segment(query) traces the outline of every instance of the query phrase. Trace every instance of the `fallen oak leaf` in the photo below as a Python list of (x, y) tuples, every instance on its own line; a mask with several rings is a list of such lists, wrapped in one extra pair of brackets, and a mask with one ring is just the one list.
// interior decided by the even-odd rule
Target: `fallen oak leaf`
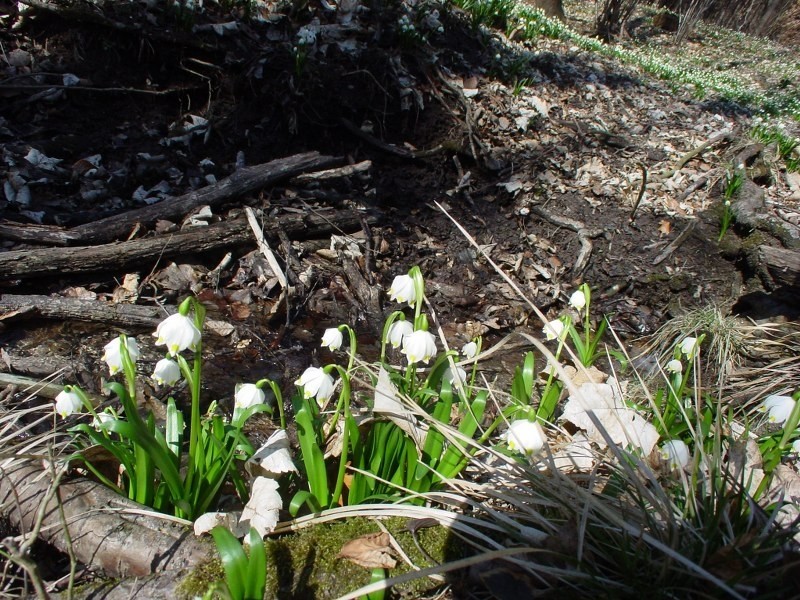
[(342, 547), (337, 557), (349, 560), (362, 567), (371, 569), (382, 568), (392, 568), (396, 567), (396, 561), (391, 555), (390, 537), (388, 533), (382, 532), (363, 535), (348, 542)]

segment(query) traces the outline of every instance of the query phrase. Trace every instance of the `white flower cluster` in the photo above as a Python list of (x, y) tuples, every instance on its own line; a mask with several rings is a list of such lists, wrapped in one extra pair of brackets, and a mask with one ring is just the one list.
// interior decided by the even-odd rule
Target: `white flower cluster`
[(299, 29), (297, 33), (297, 44), (300, 46), (312, 46), (316, 41), (317, 34), (316, 30), (308, 26), (304, 26)]
[(417, 30), (416, 29), (410, 18), (406, 15), (402, 15), (398, 20), (398, 26), (401, 32), (406, 34), (413, 33)]

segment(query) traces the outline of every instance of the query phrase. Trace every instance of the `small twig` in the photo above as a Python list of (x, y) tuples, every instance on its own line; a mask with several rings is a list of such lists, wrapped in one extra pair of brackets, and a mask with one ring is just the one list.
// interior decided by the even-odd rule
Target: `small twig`
[(655, 181), (663, 181), (671, 177), (680, 170), (691, 160), (703, 152), (711, 146), (723, 140), (728, 140), (734, 137), (735, 131), (725, 131), (714, 136), (705, 142), (693, 149), (683, 154), (676, 164), (674, 168), (662, 171), (655, 177)]
[(282, 288), (286, 289), (288, 284), (286, 276), (278, 261), (264, 237), (261, 226), (258, 221), (252, 208), (246, 206), (245, 211), (247, 219), (255, 238), (259, 249), (265, 257)]
[(647, 182), (648, 177), (648, 173), (643, 163), (639, 163), (638, 165), (642, 174), (642, 178), (639, 192), (636, 200), (631, 211), (629, 219), (630, 223), (633, 223), (635, 220), (635, 216), (638, 209), (645, 193)]
[(686, 240), (697, 225), (697, 220), (692, 220), (681, 232), (652, 262), (653, 266), (660, 264), (679, 248)]
[(573, 266), (573, 274), (577, 275), (581, 274), (588, 264), (593, 248), (590, 239), (603, 235), (604, 231), (602, 228), (588, 228), (583, 222), (567, 217), (554, 215), (547, 211), (541, 206), (534, 205), (530, 207), (531, 212), (553, 224), (577, 232), (581, 248)]

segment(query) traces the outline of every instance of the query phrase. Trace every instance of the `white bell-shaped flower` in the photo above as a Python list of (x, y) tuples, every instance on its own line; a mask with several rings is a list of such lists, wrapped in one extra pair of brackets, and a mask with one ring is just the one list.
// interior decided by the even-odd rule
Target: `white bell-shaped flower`
[(428, 363), (431, 357), (435, 356), (437, 352), (435, 338), (429, 331), (417, 330), (403, 337), (401, 352), (406, 355), (409, 364), (414, 364), (418, 362)]
[(571, 296), (569, 302), (571, 306), (580, 312), (586, 305), (586, 297), (583, 291), (577, 289)]
[(512, 421), (502, 436), (510, 450), (520, 452), (529, 456), (540, 452), (546, 443), (546, 438), (543, 430), (539, 423), (524, 419)]
[(341, 348), (343, 341), (343, 333), (337, 328), (327, 328), (322, 337), (321, 346), (326, 347), (331, 351), (335, 351)]
[(80, 412), (83, 406), (82, 400), (79, 394), (66, 388), (55, 397), (55, 410), (63, 419), (76, 412)]
[(391, 300), (402, 303), (407, 303), (413, 307), (417, 302), (416, 291), (413, 278), (407, 275), (400, 275), (395, 277), (389, 289), (389, 296)]
[[(104, 346), (104, 353), (101, 359), (108, 364), (110, 375), (114, 375), (122, 369), (122, 357), (120, 347), (122, 343), (122, 337), (117, 337)], [(139, 357), (139, 350), (136, 340), (131, 338), (126, 338), (126, 347), (131, 360), (135, 363)]]
[(478, 346), (476, 342), (470, 341), (462, 347), (461, 352), (462, 356), (469, 360), (473, 358), (477, 355), (478, 350)]
[(683, 369), (683, 366), (681, 361), (677, 359), (671, 359), (666, 365), (666, 370), (671, 373), (681, 373)]
[(162, 385), (171, 386), (181, 379), (181, 373), (179, 365), (173, 360), (167, 358), (163, 358), (156, 363), (153, 373), (151, 377), (157, 384)]
[(783, 425), (789, 417), (795, 405), (795, 401), (791, 396), (775, 395), (769, 395), (757, 409), (761, 412), (768, 412), (768, 418), (769, 422)]
[(565, 326), (562, 320), (556, 319), (546, 323), (542, 330), (547, 340), (561, 339), (564, 334), (565, 330)]
[(683, 469), (688, 465), (691, 457), (690, 451), (686, 443), (681, 440), (669, 440), (662, 445), (659, 449), (659, 453), (662, 459), (668, 465), (669, 469)]
[(685, 355), (688, 360), (692, 360), (697, 350), (698, 345), (697, 342), (697, 338), (693, 337), (686, 337), (681, 341), (679, 345), (681, 352)]
[(404, 337), (412, 333), (413, 333), (413, 326), (409, 321), (403, 320), (398, 320), (393, 322), (389, 329), (387, 336), (387, 340), (393, 348), (397, 348), (401, 346)]
[(453, 380), (458, 379), (461, 385), (465, 385), (467, 377), (466, 371), (462, 368), (456, 365), (455, 370), (455, 374), (449, 366), (443, 373), (443, 380), (447, 381), (453, 385), (455, 385)]
[(168, 317), (158, 325), (155, 335), (157, 336), (156, 345), (166, 345), (170, 355), (174, 356), (186, 349), (195, 350), (201, 339), (201, 334), (199, 330), (195, 325), (192, 319), (179, 313), (177, 313)]
[(254, 384), (250, 383), (245, 383), (237, 386), (235, 393), (235, 408), (242, 410), (261, 404), (265, 403), (265, 395), (263, 391)]
[(334, 389), (334, 379), (321, 368), (314, 367), (310, 367), (305, 370), (301, 376), (294, 384), (303, 388), (303, 396), (307, 399), (315, 396), (317, 400), (321, 405), (332, 396)]

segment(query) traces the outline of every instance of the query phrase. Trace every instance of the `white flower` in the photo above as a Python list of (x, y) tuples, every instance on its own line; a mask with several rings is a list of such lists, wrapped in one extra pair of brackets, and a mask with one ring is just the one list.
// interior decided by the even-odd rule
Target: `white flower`
[(693, 359), (695, 353), (697, 349), (697, 338), (693, 337), (685, 337), (681, 342), (679, 346), (681, 351), (689, 360)]
[(407, 275), (400, 275), (395, 277), (389, 289), (389, 295), (390, 299), (401, 303), (406, 302), (411, 306), (415, 305), (417, 300), (413, 277)]
[(327, 328), (322, 337), (322, 341), (321, 346), (326, 347), (332, 351), (338, 350), (341, 346), (343, 342), (343, 333), (337, 328)]
[(201, 338), (201, 334), (199, 330), (195, 325), (192, 319), (179, 313), (177, 313), (168, 317), (158, 325), (156, 332), (156, 345), (162, 345), (166, 344), (169, 354), (173, 356), (186, 349), (195, 350)]
[(569, 302), (571, 306), (580, 312), (586, 305), (586, 299), (585, 294), (580, 290), (576, 290), (571, 296)]
[(410, 365), (420, 361), (427, 364), (437, 351), (435, 342), (435, 338), (429, 331), (417, 330), (403, 337), (401, 352), (405, 355)]
[(259, 404), (263, 404), (265, 400), (265, 395), (263, 391), (254, 384), (250, 383), (246, 383), (237, 386), (235, 393), (235, 409), (246, 409)]
[(545, 335), (547, 340), (561, 339), (564, 333), (565, 327), (564, 323), (560, 319), (556, 319), (547, 323), (542, 330)]
[(510, 450), (519, 452), (530, 455), (540, 452), (545, 444), (545, 435), (539, 423), (526, 420), (516, 420), (510, 424), (508, 429), (502, 436), (506, 442)]
[(663, 461), (665, 461), (670, 469), (682, 469), (687, 466), (691, 458), (688, 446), (681, 440), (669, 440), (662, 445), (659, 449), (659, 453)]
[(800, 454), (800, 439), (796, 440), (792, 443), (792, 452), (796, 454)]
[(174, 361), (167, 358), (163, 358), (156, 363), (153, 373), (151, 377), (157, 384), (171, 386), (175, 384), (181, 377), (181, 373), (179, 365)]
[(334, 392), (334, 379), (321, 368), (310, 367), (305, 370), (301, 376), (294, 384), (303, 388), (303, 394), (306, 399), (316, 397), (317, 401), (321, 404), (328, 400)]
[(447, 381), (452, 384), (456, 377), (463, 386), (466, 382), (467, 375), (465, 370), (457, 365), (455, 368), (455, 375), (449, 366), (443, 373), (443, 379)]
[(115, 416), (108, 412), (103, 411), (96, 414), (95, 418), (93, 420), (92, 425), (95, 429), (100, 430), (103, 428), (103, 424), (107, 422), (115, 420)]
[(409, 321), (403, 320), (398, 320), (391, 325), (387, 334), (387, 341), (391, 344), (393, 348), (398, 348), (402, 343), (404, 337), (412, 333), (413, 333), (413, 326)]
[(63, 418), (80, 411), (83, 406), (82, 400), (79, 394), (70, 390), (64, 389), (55, 397), (55, 411)]
[[(122, 338), (118, 337), (105, 345), (102, 360), (108, 365), (110, 373), (112, 376), (122, 369), (122, 357), (120, 348)], [(130, 338), (126, 338), (126, 347), (131, 360), (135, 363), (139, 356), (139, 350), (135, 339)]]
[(795, 401), (791, 396), (769, 395), (765, 400), (757, 409), (761, 412), (769, 412), (768, 420), (772, 423), (782, 424), (786, 422), (795, 406)]
[(681, 373), (683, 368), (681, 360), (675, 359), (671, 359), (666, 365), (666, 370), (671, 373)]
[(478, 349), (477, 342), (471, 341), (463, 346), (461, 353), (467, 360), (469, 360), (475, 357), (477, 353)]

